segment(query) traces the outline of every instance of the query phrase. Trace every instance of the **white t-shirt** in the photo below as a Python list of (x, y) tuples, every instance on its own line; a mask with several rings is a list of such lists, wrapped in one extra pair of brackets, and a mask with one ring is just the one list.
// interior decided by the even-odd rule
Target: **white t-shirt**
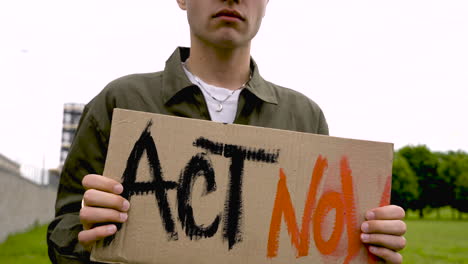
[[(205, 98), (210, 115), (212, 121), (226, 123), (232, 123), (234, 122), (237, 110), (239, 96), (242, 89), (235, 90), (234, 93), (230, 90), (226, 88), (219, 87), (211, 85), (205, 82), (198, 77), (191, 73), (186, 67), (184, 63), (182, 63), (183, 68), (187, 76), (192, 83), (198, 86), (204, 86), (200, 88)], [(222, 107), (222, 111), (217, 111), (220, 103), (216, 100), (212, 98), (212, 96), (216, 98), (221, 101), (228, 97), (231, 93), (232, 94), (227, 100), (221, 103)]]

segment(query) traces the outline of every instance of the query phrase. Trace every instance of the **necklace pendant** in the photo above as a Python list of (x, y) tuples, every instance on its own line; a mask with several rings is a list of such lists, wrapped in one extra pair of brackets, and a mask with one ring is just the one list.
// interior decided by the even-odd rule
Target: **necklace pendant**
[(216, 110), (217, 112), (221, 112), (223, 109), (223, 105), (220, 103), (218, 103), (218, 106)]

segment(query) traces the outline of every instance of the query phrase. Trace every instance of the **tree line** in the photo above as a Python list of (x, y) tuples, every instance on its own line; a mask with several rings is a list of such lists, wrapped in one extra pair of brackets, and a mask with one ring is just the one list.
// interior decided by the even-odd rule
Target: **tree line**
[(393, 164), (392, 179), (392, 192), (391, 196), (392, 204), (397, 204), (405, 209), (418, 210), (420, 218), (423, 218), (425, 209), (436, 209), (446, 206), (450, 206), (459, 210), (459, 212), (468, 212), (468, 153), (461, 151), (433, 152), (425, 145), (417, 146), (406, 146), (395, 152)]

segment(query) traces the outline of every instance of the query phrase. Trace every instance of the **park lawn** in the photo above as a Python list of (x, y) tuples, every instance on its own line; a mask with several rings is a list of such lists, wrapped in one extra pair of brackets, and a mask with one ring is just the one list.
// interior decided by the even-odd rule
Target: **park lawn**
[(43, 264), (50, 263), (47, 254), (47, 245), (46, 240), (47, 224), (42, 226), (34, 226), (25, 232), (17, 234), (11, 235), (0, 245), (0, 263), (11, 264), (27, 264), (25, 263)]
[[(419, 219), (419, 215), (417, 211), (408, 210), (406, 222), (409, 230), (405, 236), (407, 239), (407, 248), (401, 252), (404, 257), (404, 263), (418, 264), (421, 263), (468, 263), (468, 220), (468, 213), (461, 213), (449, 207), (438, 208), (439, 213), (434, 209), (429, 209), (425, 210), (425, 215), (424, 220)], [(459, 220), (460, 215), (462, 220)]]
[[(406, 222), (408, 226), (408, 231), (405, 236), (407, 239), (407, 247), (402, 252), (404, 259), (404, 263), (413, 264), (424, 264), (428, 263), (435, 264), (449, 263), (468, 264), (468, 221), (444, 220), (424, 220), (408, 219)], [(39, 263), (37, 264), (50, 263), (47, 256), (46, 234), (47, 226), (43, 226), (35, 227), (24, 233), (9, 236), (7, 240), (0, 245), (0, 263), (14, 264)]]
[(453, 263), (468, 264), (468, 221), (460, 221), (442, 220), (438, 221), (432, 220), (411, 220), (406, 220), (408, 231), (405, 236), (407, 239), (407, 246), (402, 252), (404, 259), (404, 263), (418, 264), (429, 263), (439, 264), (446, 263)]

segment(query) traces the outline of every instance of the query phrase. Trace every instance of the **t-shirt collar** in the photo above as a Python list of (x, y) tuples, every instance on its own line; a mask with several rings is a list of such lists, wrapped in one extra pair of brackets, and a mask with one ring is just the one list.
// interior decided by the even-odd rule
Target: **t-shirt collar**
[[(166, 62), (163, 77), (163, 101), (166, 103), (173, 97), (182, 90), (186, 88), (191, 87), (194, 85), (187, 77), (182, 67), (181, 62), (186, 60), (189, 57), (190, 49), (185, 47), (178, 47), (169, 58)], [(252, 77), (245, 87), (249, 91), (264, 102), (275, 104), (278, 103), (277, 97), (271, 84), (264, 80), (261, 76), (255, 61), (251, 58)]]

